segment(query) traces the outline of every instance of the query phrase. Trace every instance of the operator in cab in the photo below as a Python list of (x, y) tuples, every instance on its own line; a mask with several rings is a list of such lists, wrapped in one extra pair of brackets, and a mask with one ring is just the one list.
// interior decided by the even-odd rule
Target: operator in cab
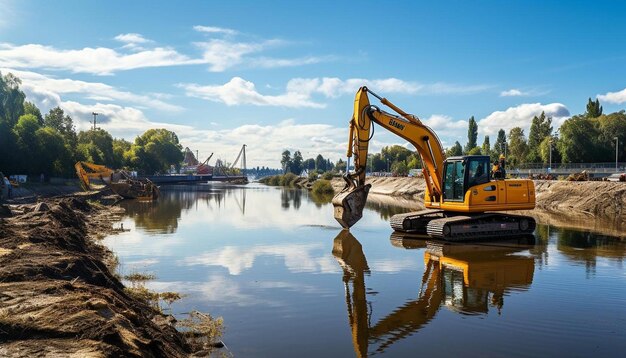
[(498, 161), (494, 162), (492, 169), (492, 174), (494, 179), (505, 179), (506, 177), (505, 165), (506, 163), (505, 156), (501, 154)]

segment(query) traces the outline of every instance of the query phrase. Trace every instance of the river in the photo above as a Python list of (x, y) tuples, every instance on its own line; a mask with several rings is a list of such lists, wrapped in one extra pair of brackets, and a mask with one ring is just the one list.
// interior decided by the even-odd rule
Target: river
[(186, 296), (166, 308), (178, 318), (195, 309), (224, 318), (225, 332), (223, 339), (229, 352), (240, 357), (342, 357), (376, 355), (408, 357), (420, 354), (435, 356), (622, 356), (626, 350), (626, 272), (625, 268), (626, 242), (612, 237), (583, 231), (539, 224), (533, 237), (504, 241), (451, 245), (393, 236), (388, 221), (391, 215), (409, 210), (386, 204), (368, 204), (361, 221), (349, 233), (340, 231), (327, 198), (315, 198), (308, 191), (251, 184), (243, 186), (213, 184), (196, 188), (201, 190), (164, 190), (160, 199), (155, 203), (123, 202), (127, 214), (121, 222), (128, 231), (105, 239), (105, 244), (119, 257), (121, 274), (137, 272), (154, 274), (157, 278), (146, 286), (159, 291), (176, 291)]

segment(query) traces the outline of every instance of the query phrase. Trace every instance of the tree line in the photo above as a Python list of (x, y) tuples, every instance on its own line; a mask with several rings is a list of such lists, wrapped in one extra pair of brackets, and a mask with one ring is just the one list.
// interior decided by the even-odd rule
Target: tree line
[[(470, 118), (468, 128), (468, 140), (464, 149), (458, 141), (451, 147), (446, 150), (446, 156), (471, 155), (475, 154), (490, 155), (493, 161), (506, 151), (508, 162), (515, 166), (524, 163), (539, 163), (548, 164), (551, 158), (552, 163), (579, 163), (610, 162), (615, 159), (616, 144), (616, 137), (622, 145), (626, 144), (626, 112), (622, 110), (609, 114), (603, 114), (603, 108), (598, 100), (593, 101), (589, 98), (586, 107), (586, 113), (575, 115), (566, 120), (557, 131), (553, 131), (552, 118), (543, 113), (533, 117), (527, 139), (524, 133), (524, 129), (517, 127), (512, 128), (507, 135), (502, 128), (498, 132), (496, 142), (491, 147), (489, 136), (485, 136), (482, 146), (477, 146), (477, 138), (478, 126), (473, 116)], [(626, 149), (618, 152), (618, 161), (626, 161)]]
[(333, 171), (345, 171), (347, 164), (340, 159), (335, 165), (330, 159), (324, 158), (320, 153), (314, 158), (309, 158), (305, 160), (299, 150), (294, 151), (293, 156), (289, 150), (284, 150), (282, 153), (281, 163), (283, 174), (292, 173), (298, 175), (302, 174), (302, 172), (306, 170), (309, 174), (313, 172), (321, 173)]
[(114, 138), (106, 130), (98, 129), (76, 132), (73, 119), (59, 107), (53, 108), (44, 116), (34, 103), (27, 101), (24, 92), (20, 90), (21, 80), (10, 73), (5, 75), (0, 74), (0, 170), (7, 174), (21, 174), (70, 177), (74, 175), (74, 162), (85, 161), (105, 165), (112, 168), (121, 168), (136, 170), (142, 174), (149, 174), (168, 171), (171, 165), (179, 166), (183, 158), (182, 147), (175, 132), (164, 129), (149, 129), (132, 142), (122, 139)]

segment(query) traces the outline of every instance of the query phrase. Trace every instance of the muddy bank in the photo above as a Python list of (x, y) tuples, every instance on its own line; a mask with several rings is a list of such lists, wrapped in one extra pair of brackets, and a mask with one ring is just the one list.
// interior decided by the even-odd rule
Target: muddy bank
[[(578, 221), (594, 220), (604, 224), (609, 223), (613, 226), (626, 227), (626, 183), (620, 182), (576, 182), (535, 180), (536, 196), (536, 211), (556, 214), (562, 217), (574, 218)], [(375, 177), (367, 178), (366, 182), (373, 185), (369, 192), (375, 196), (392, 196), (419, 201), (420, 205), (423, 201), (423, 195), (425, 187), (423, 179), (402, 177)], [(341, 178), (336, 178), (331, 181), (335, 192), (339, 192), (345, 184)]]
[(171, 323), (172, 318), (163, 315), (143, 302), (128, 296), (121, 281), (110, 271), (112, 254), (93, 240), (112, 231), (112, 223), (122, 208), (95, 208), (85, 201), (74, 198), (48, 199), (43, 204), (12, 206), (14, 216), (0, 219), (0, 356), (17, 357), (47, 356), (116, 357), (122, 356), (175, 357), (190, 355), (190, 347)]

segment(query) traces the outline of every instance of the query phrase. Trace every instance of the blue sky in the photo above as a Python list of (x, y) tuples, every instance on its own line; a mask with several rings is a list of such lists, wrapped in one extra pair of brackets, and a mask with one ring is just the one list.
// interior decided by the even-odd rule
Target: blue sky
[[(165, 127), (178, 133), (183, 145), (199, 151), (202, 158), (213, 152), (221, 159), (232, 162), (242, 144), (248, 144), (248, 164), (278, 167), (282, 149), (301, 150), (305, 158), (320, 153), (334, 160), (343, 157), (354, 92), (364, 83), (434, 128), (445, 145), (467, 141), (467, 119), (473, 115), (479, 123), (479, 143), (485, 134), (493, 136), (499, 128), (523, 127), (527, 135), (531, 118), (543, 111), (553, 116), (556, 128), (569, 116), (584, 112), (587, 98), (600, 98), (606, 113), (624, 109), (626, 101), (626, 48), (624, 44), (626, 4), (613, 1), (452, 1), (430, 2), (407, 1), (313, 2), (283, 1), (193, 1), (160, 3), (153, 1), (54, 1), (0, 0), (0, 72), (12, 72), (22, 78), (24, 91), (44, 112), (57, 104), (73, 116), (79, 130), (88, 128), (91, 111), (100, 112), (101, 126), (116, 136), (131, 139), (151, 127)], [(374, 139), (372, 151), (391, 144), (407, 144), (379, 129)]]

